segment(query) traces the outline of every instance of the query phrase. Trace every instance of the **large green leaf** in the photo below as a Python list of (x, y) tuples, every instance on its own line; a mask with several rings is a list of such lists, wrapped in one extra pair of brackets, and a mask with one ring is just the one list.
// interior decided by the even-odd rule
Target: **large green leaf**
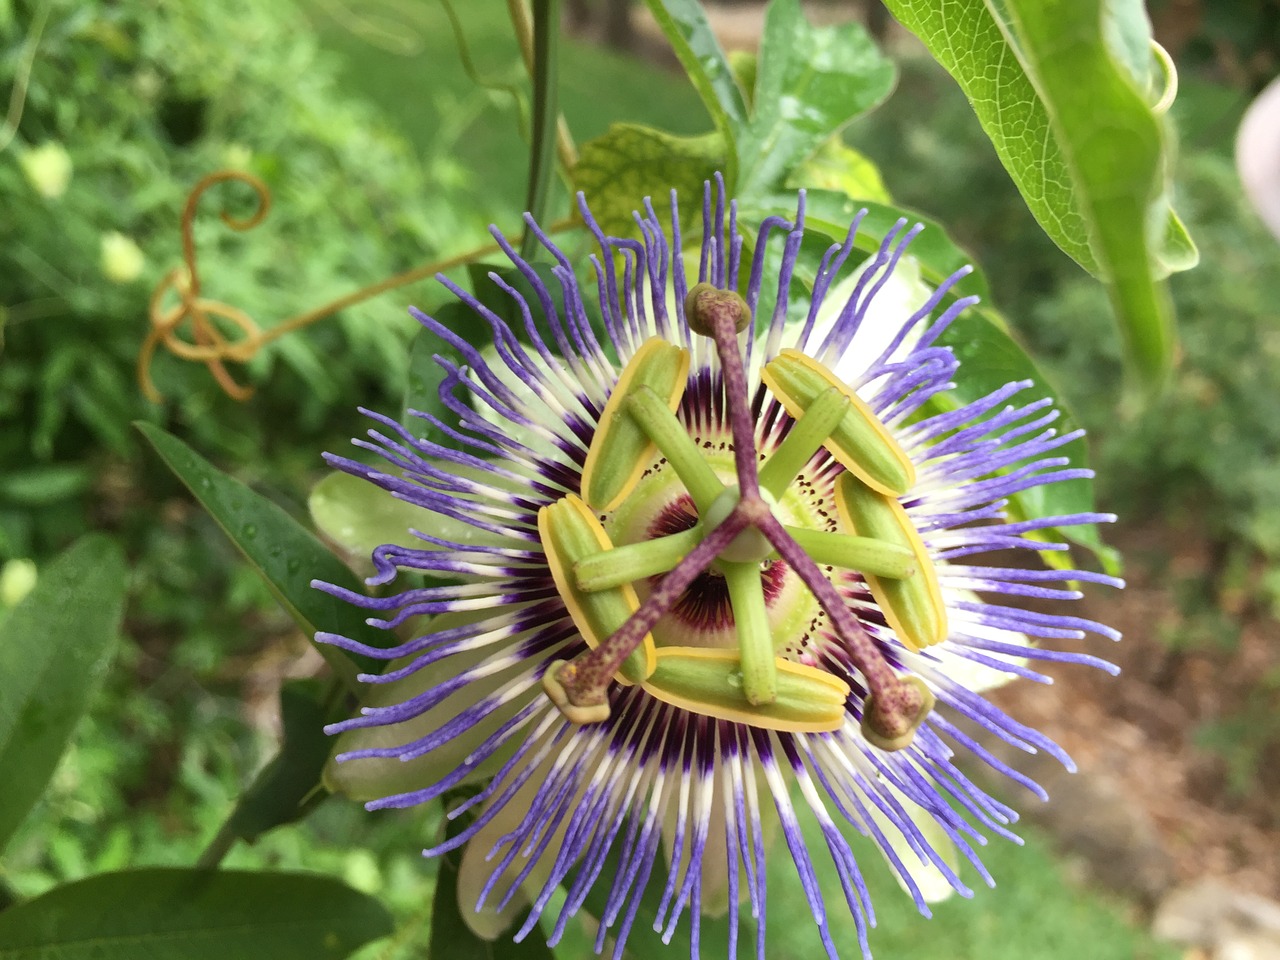
[[(361, 585), (353, 573), (309, 531), (277, 505), (216, 468), (180, 440), (152, 424), (140, 423), (136, 426), (267, 583), (275, 596), (303, 631), (312, 637), (320, 629), (376, 646), (395, 641), (394, 635), (368, 626), (361, 610), (311, 586), (316, 579), (360, 592)], [(371, 672), (378, 672), (382, 665), (363, 657), (348, 656), (328, 644), (316, 645), (336, 672), (355, 691), (355, 664)]]
[(36, 585), (0, 623), (0, 771), (0, 849), (40, 796), (112, 656), (123, 611), (126, 567), (120, 548), (106, 536), (92, 534), (79, 541), (40, 572)]
[(328, 877), (300, 874), (148, 868), (97, 875), (59, 887), (0, 914), (0, 960), (294, 960), (340, 960), (365, 943), (390, 934), (393, 925), (379, 902)]
[(1166, 203), (1164, 131), (1149, 105), (1145, 77), (1138, 74), (1140, 33), (1149, 45), (1149, 30), (1138, 21), (1133, 3), (1108, 5), (1105, 21), (1101, 0), (1043, 3), (1030, 0), (954, 0), (887, 0), (887, 6), (902, 23), (917, 34), (964, 90), (1001, 159), (1030, 208), (1050, 237), (1081, 265), (1107, 283), (1132, 360), (1148, 381), (1159, 381), (1168, 370), (1173, 354), (1172, 310), (1166, 294), (1153, 278), (1195, 263), (1194, 247)]
[(670, 190), (675, 188), (681, 197), (700, 197), (703, 183), (725, 167), (727, 156), (726, 139), (719, 133), (693, 137), (683, 137), (635, 124), (613, 124), (605, 134), (583, 144), (573, 175), (575, 186), (585, 194), (594, 215), (606, 232), (627, 236), (637, 232), (631, 215), (644, 197), (652, 197), (659, 209), (665, 208)]
[(750, 123), (735, 129), (736, 151), (739, 162), (734, 191), (743, 201), (782, 185), (790, 172), (851, 120), (885, 99), (896, 82), (896, 68), (879, 50), (860, 23), (815, 28), (806, 19), (797, 0), (775, 0), (768, 8), (762, 40)]

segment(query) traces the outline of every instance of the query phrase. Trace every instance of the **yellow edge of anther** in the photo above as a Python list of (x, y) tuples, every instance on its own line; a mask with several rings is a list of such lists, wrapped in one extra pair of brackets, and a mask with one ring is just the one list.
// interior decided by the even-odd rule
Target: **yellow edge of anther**
[[(572, 565), (578, 558), (563, 558), (551, 547), (554, 543), (550, 533), (551, 511), (562, 505), (575, 511), (589, 526), (601, 550), (611, 550), (613, 546), (606, 532), (594, 514), (578, 496), (571, 494), (564, 498), (540, 509), (537, 518), (538, 532), (557, 591), (564, 602), (573, 622), (591, 649), (598, 647), (601, 641), (592, 627), (590, 619), (582, 608), (583, 602), (593, 602), (589, 598), (610, 592), (602, 590), (594, 595), (578, 590), (572, 572)], [(656, 667), (655, 643), (651, 634), (645, 636), (641, 648), (644, 653), (644, 671), (646, 676), (652, 675)], [(632, 612), (639, 608), (639, 599), (632, 586), (628, 584), (610, 589), (619, 592)], [(618, 671), (614, 678), (625, 687), (633, 684)]]
[[(889, 581), (903, 586), (898, 588), (913, 591), (924, 589), (933, 614), (934, 633), (928, 637), (919, 638), (911, 636), (905, 628), (891, 600), (883, 578), (863, 573), (864, 578), (893, 632), (910, 650), (918, 651), (946, 640), (949, 631), (947, 614), (935, 566), (918, 532), (900, 502), (889, 494), (881, 498), (890, 511), (905, 543), (899, 544), (908, 548), (916, 559), (917, 573), (908, 580)], [(854, 535), (865, 535), (857, 530), (842, 490), (843, 484), (837, 481), (835, 498), (840, 519)]]
[[(646, 681), (640, 685), (648, 694), (669, 705), (708, 717), (781, 732), (810, 733), (831, 732), (842, 728), (847, 717), (843, 706), (851, 690), (844, 681), (824, 671), (778, 657), (775, 661), (779, 672), (809, 681), (815, 681), (828, 688), (832, 699), (830, 717), (822, 721), (801, 721), (763, 715), (763, 707), (752, 708), (744, 702), (742, 710), (723, 704), (708, 702), (677, 694)], [(686, 646), (665, 646), (657, 649), (657, 659), (677, 658), (712, 660), (739, 665), (740, 657), (736, 651)]]
[(896, 496), (903, 494), (914, 485), (916, 477), (914, 464), (901, 446), (864, 400), (857, 396), (856, 392), (820, 362), (797, 350), (789, 348), (783, 350), (763, 368), (761, 376), (768, 389), (783, 405), (788, 414), (797, 421), (804, 413), (806, 408), (783, 390), (769, 368), (783, 358), (796, 361), (819, 376), (831, 387), (837, 388), (850, 401), (860, 417), (871, 425), (877, 436), (903, 469), (908, 481), (904, 489), (894, 489), (873, 478), (855, 459), (829, 440), (822, 445), (839, 463), (873, 489), (886, 494)]
[[(618, 419), (625, 416), (623, 405), (639, 372), (657, 351), (667, 348), (678, 351), (680, 367), (666, 399), (668, 408), (675, 413), (686, 388), (691, 359), (689, 351), (659, 337), (651, 337), (643, 343), (625, 367), (607, 401), (598, 423), (597, 431), (591, 442), (581, 476), (580, 487), (585, 497), (591, 491), (610, 429)], [(599, 512), (606, 513), (616, 508), (634, 490), (647, 466), (656, 456), (656, 446), (650, 441), (624, 484), (607, 503), (598, 505)]]

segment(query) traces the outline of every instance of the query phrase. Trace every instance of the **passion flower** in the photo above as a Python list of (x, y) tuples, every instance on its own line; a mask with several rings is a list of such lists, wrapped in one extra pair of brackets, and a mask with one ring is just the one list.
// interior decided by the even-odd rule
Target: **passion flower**
[[(489, 937), (525, 913), (517, 939), (546, 921), (553, 944), (594, 891), (599, 952), (610, 938), (620, 957), (647, 886), (663, 890), (654, 926), (669, 938), (687, 911), (695, 957), (703, 914), (727, 914), (734, 943), (742, 909), (756, 918), (758, 953), (764, 955), (767, 847), (780, 832), (829, 955), (837, 955), (812, 857), (827, 856), (864, 950), (873, 913), (850, 836), (870, 836), (923, 912), (942, 887), (968, 893), (952, 864), (956, 849), (990, 882), (972, 846), (988, 832), (1010, 837), (1015, 813), (977, 786), (953, 764), (957, 746), (1042, 795), (961, 729), (974, 724), (1022, 749), (1071, 760), (1047, 738), (1004, 714), (980, 695), (1039, 658), (1110, 666), (1059, 646), (1106, 626), (1022, 609), (1023, 598), (1077, 598), (1067, 581), (1120, 582), (1095, 573), (981, 565), (976, 555), (995, 550), (1045, 550), (1036, 530), (1113, 520), (1097, 513), (1008, 521), (1007, 498), (1033, 486), (1089, 476), (1054, 452), (1080, 434), (1056, 432), (1050, 401), (1016, 399), (1033, 385), (1017, 381), (961, 408), (929, 402), (948, 391), (958, 361), (938, 337), (974, 299), (952, 295), (961, 270), (906, 310), (884, 309), (910, 264), (906, 248), (923, 227), (900, 223), (857, 270), (847, 270), (859, 221), (823, 258), (803, 309), (795, 276), (804, 230), (804, 194), (794, 222), (766, 219), (745, 256), (735, 207), (707, 185), (696, 278), (687, 274), (674, 193), (668, 233), (649, 202), (636, 218), (642, 241), (605, 236), (580, 197), (581, 216), (599, 244), (590, 285), (531, 219), (526, 221), (554, 262), (555, 290), (495, 232), (533, 297), (490, 275), (512, 300), (515, 327), (445, 277), (439, 278), (486, 326), (492, 347), (416, 313), (442, 345), (444, 419), (422, 412), (436, 441), (380, 413), (362, 446), (383, 456), (386, 467), (331, 455), (330, 463), (422, 509), (414, 546), (387, 544), (373, 551), (374, 585), (392, 584), (402, 572), (450, 579), (375, 598), (317, 585), (376, 614), (373, 624), (413, 635), (384, 650), (325, 633), (318, 639), (395, 664), (363, 679), (373, 691), (360, 715), (334, 726), (342, 749), (329, 783), (380, 808), (428, 804), (464, 784), (477, 785), (447, 813), (473, 819), (426, 855), (466, 846), (459, 875), (463, 915)], [(817, 823), (826, 851), (809, 850), (801, 820)]]

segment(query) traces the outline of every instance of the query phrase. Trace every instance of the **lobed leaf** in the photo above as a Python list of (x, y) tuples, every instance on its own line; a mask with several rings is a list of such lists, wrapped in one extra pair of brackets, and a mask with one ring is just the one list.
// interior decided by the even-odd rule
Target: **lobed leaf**
[(744, 201), (784, 183), (790, 172), (854, 118), (887, 98), (896, 81), (896, 66), (882, 54), (860, 23), (816, 27), (809, 23), (796, 0), (775, 0), (768, 7), (760, 50), (750, 123), (736, 127), (734, 134), (739, 165), (733, 191)]
[(737, 183), (738, 154), (735, 144), (735, 133), (749, 122), (749, 111), (746, 98), (725, 55), (708, 23), (702, 4), (696, 0), (646, 0), (649, 9), (668, 40), (707, 109), (727, 149), (723, 171), (729, 184)]
[(583, 144), (573, 172), (574, 186), (585, 194), (593, 214), (607, 233), (628, 236), (636, 233), (632, 213), (641, 197), (652, 197), (659, 208), (665, 207), (670, 190), (674, 188), (684, 198), (701, 196), (704, 183), (725, 167), (728, 159), (725, 137), (719, 133), (691, 137), (679, 136), (637, 124), (614, 123), (605, 134)]

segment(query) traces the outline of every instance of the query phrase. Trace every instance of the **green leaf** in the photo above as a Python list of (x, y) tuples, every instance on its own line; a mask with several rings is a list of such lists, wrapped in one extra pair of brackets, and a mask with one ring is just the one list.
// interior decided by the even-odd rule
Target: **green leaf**
[(1150, 34), (1137, 4), (1108, 5), (1106, 21), (1099, 1), (1047, 4), (1017, 0), (952, 0), (939, 4), (913, 0), (887, 0), (895, 16), (918, 35), (964, 90), (997, 152), (1036, 218), (1052, 239), (1076, 261), (1107, 284), (1133, 362), (1150, 383), (1162, 379), (1171, 363), (1174, 345), (1172, 313), (1166, 292), (1152, 279), (1194, 264), (1198, 255), (1167, 203), (1164, 131), (1151, 109), (1134, 36), (1141, 29), (1149, 46)]
[(814, 28), (806, 19), (797, 0), (773, 0), (767, 11), (750, 122), (734, 131), (739, 166), (736, 180), (730, 181), (738, 198), (748, 200), (758, 193), (779, 187), (791, 171), (850, 121), (886, 98), (896, 82), (896, 70), (859, 23)]
[(338, 960), (392, 931), (391, 920), (379, 902), (328, 877), (302, 874), (147, 868), (98, 875), (60, 886), (0, 914), (0, 960), (308, 960)]
[(334, 742), (323, 731), (324, 724), (335, 719), (333, 712), (324, 701), (324, 686), (315, 680), (290, 680), (280, 690), (283, 742), (275, 758), (259, 773), (250, 787), (239, 799), (230, 820), (230, 828), (238, 838), (251, 842), (272, 828), (299, 820), (307, 811), (305, 803), (320, 787), (321, 774)]
[[(386, 646), (395, 636), (367, 625), (359, 609), (311, 586), (312, 580), (320, 580), (359, 592), (363, 589), (353, 573), (320, 541), (279, 506), (220, 471), (176, 437), (151, 424), (137, 422), (136, 426), (160, 456), (204, 507), (269, 586), (279, 602), (309, 637), (321, 629), (375, 646)], [(335, 672), (354, 691), (358, 686), (354, 679), (357, 665), (369, 672), (380, 672), (381, 664), (368, 658), (348, 655), (327, 644), (316, 644)]]
[(682, 197), (702, 197), (703, 183), (725, 167), (727, 160), (726, 140), (718, 133), (692, 137), (678, 136), (637, 124), (613, 124), (605, 134), (582, 145), (578, 162), (573, 171), (575, 186), (584, 192), (596, 218), (607, 233), (629, 237), (637, 232), (631, 213), (644, 197), (652, 197), (658, 210), (665, 208), (670, 190), (675, 188)]
[(815, 189), (830, 190), (852, 199), (891, 205), (892, 199), (874, 162), (864, 154), (846, 145), (835, 137), (819, 148), (818, 152), (794, 170), (786, 184), (788, 189)]
[[(524, 919), (522, 913), (511, 926), (492, 941), (482, 939), (473, 932), (461, 915), (458, 898), (458, 878), (462, 852), (455, 849), (440, 859), (432, 910), (432, 920), (427, 960), (553, 960), (555, 953), (546, 944), (546, 936), (540, 924), (519, 944), (512, 939)], [(457, 836), (472, 820), (469, 816), (447, 822), (446, 838)], [(445, 808), (452, 806), (446, 796)]]
[(81, 715), (85, 712), (114, 652), (124, 603), (126, 565), (119, 546), (104, 535), (85, 536), (41, 571), (35, 586), (0, 623), (0, 771), (0, 849), (41, 795)]
[(734, 147), (736, 131), (745, 127), (749, 121), (747, 101), (726, 57), (707, 21), (702, 4), (696, 0), (646, 0), (649, 9), (668, 40), (711, 116), (727, 152), (723, 172), (728, 183), (737, 184), (738, 154)]

